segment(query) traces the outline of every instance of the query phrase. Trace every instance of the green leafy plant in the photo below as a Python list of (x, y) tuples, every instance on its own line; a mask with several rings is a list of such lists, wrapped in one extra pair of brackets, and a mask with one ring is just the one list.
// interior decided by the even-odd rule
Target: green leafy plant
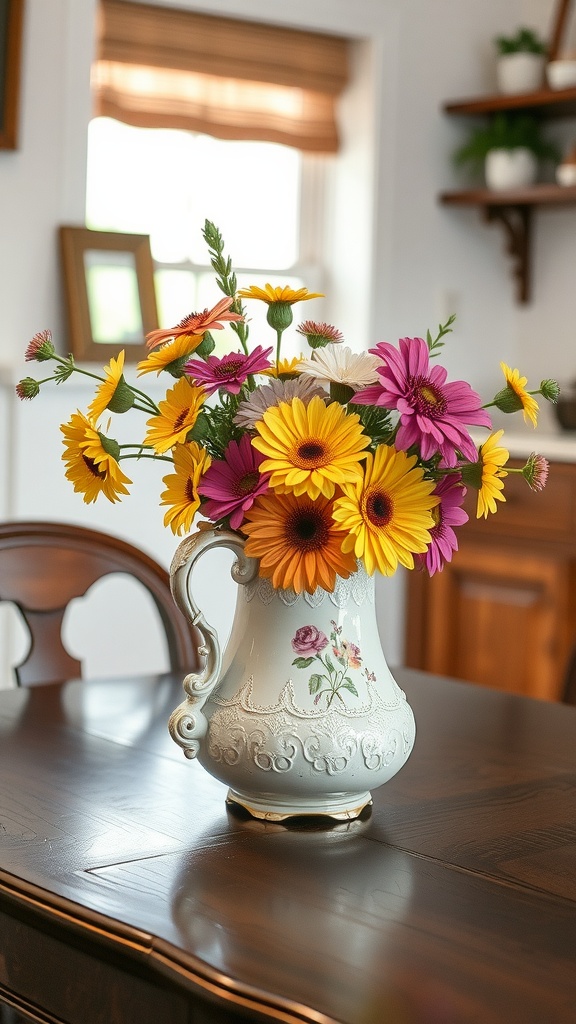
[(546, 54), (547, 50), (547, 44), (530, 28), (523, 27), (518, 29), (517, 33), (512, 37), (499, 36), (494, 39), (494, 42), (500, 55), (504, 55), (521, 52), (542, 55)]
[(532, 151), (538, 158), (557, 161), (561, 158), (558, 148), (551, 142), (543, 138), (539, 122), (531, 116), (498, 113), (488, 123), (474, 129), (467, 142), (453, 154), (456, 165), (470, 164), (481, 168), (486, 155), (493, 149), (507, 149), (526, 148)]

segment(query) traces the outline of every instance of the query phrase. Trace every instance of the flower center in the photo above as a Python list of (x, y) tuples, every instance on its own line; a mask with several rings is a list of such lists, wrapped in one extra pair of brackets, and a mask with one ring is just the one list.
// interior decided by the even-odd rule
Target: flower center
[(440, 509), (442, 506), (438, 505), (431, 509), (431, 515), (433, 519), (434, 523), (433, 529), (440, 527), (442, 520)]
[(215, 369), (215, 376), (218, 378), (227, 380), (228, 378), (236, 376), (243, 366), (243, 363), (241, 359), (230, 359), (218, 365)]
[(322, 442), (312, 439), (299, 444), (295, 454), (295, 462), (300, 468), (304, 469), (315, 468), (320, 465), (324, 465), (328, 460), (328, 452), (326, 447)]
[(103, 480), (106, 478), (106, 472), (100, 470), (94, 461), (83, 454), (82, 458), (87, 468), (92, 475), (97, 478)]
[(308, 507), (293, 512), (288, 518), (286, 524), (286, 539), (292, 547), (303, 553), (319, 550), (323, 548), (327, 542), (329, 535), (329, 526), (321, 511), (312, 507)]
[(386, 526), (392, 517), (393, 507), (392, 501), (385, 492), (378, 490), (373, 490), (366, 496), (364, 508), (366, 517), (373, 526), (380, 527)]
[(195, 502), (196, 498), (194, 491), (193, 479), (189, 476), (186, 481), (184, 491), (186, 500), (190, 503)]
[(190, 406), (181, 411), (174, 422), (173, 428), (173, 432), (180, 430), (184, 424), (187, 418), (190, 411)]
[(411, 383), (411, 402), (415, 407), (417, 413), (433, 418), (444, 413), (446, 409), (446, 401), (444, 396), (428, 378), (420, 376), (412, 378)]
[(250, 493), (254, 490), (257, 484), (260, 479), (260, 475), (258, 471), (253, 471), (246, 474), (235, 482), (234, 488), (234, 492), (236, 496), (240, 497)]

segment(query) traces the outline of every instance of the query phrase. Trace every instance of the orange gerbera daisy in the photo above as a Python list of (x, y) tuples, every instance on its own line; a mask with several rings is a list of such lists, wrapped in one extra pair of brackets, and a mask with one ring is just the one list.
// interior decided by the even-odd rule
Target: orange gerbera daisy
[(298, 497), (292, 494), (277, 494), (269, 493), (256, 499), (251, 509), (247, 510), (242, 530), (248, 537), (245, 547), (246, 555), (260, 560), (260, 575), (270, 579), (276, 589), (293, 589), (297, 594), (306, 591), (311, 594), (319, 587), (330, 592), (334, 590), (337, 575), (346, 579), (358, 568), (354, 554), (342, 552), (342, 542), (347, 534), (332, 518), (333, 502), (321, 496), (313, 500), (305, 495)]
[(159, 403), (159, 414), (147, 421), (148, 431), (144, 441), (144, 445), (151, 445), (158, 454), (162, 454), (172, 448), (177, 444), (185, 441), (188, 433), (193, 427), (196, 422), (200, 409), (206, 398), (205, 392), (196, 386), (186, 377), (181, 377), (173, 388), (169, 389), (164, 400)]
[(216, 329), (223, 329), (223, 322), (242, 321), (243, 315), (231, 311), (231, 307), (234, 301), (233, 297), (224, 297), (210, 310), (206, 309), (201, 313), (192, 313), (185, 317), (176, 327), (169, 329), (158, 329), (149, 333), (146, 338), (147, 348), (153, 348), (162, 342), (172, 338), (178, 338), (184, 336), (202, 335), (208, 331)]

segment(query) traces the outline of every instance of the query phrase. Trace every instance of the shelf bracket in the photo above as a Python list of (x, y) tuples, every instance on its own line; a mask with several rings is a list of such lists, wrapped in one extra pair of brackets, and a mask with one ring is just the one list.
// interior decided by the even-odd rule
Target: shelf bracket
[(484, 206), (484, 220), (489, 223), (496, 221), (503, 226), (506, 238), (506, 250), (513, 260), (513, 275), (516, 280), (516, 293), (517, 301), (525, 305), (530, 299), (530, 253), (531, 231), (531, 209), (527, 204), (509, 205), (489, 205)]

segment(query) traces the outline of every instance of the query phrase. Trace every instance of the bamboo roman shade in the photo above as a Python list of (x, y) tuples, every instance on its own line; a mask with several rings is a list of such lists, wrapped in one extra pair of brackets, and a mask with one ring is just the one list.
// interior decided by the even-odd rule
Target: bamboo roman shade
[(115, 0), (101, 0), (98, 51), (94, 72), (95, 114), (112, 117), (136, 126), (191, 129), (225, 139), (247, 139), (280, 142), (308, 151), (329, 153), (338, 150), (338, 137), (335, 104), (348, 79), (348, 41), (339, 37), (196, 13), (188, 10)]

